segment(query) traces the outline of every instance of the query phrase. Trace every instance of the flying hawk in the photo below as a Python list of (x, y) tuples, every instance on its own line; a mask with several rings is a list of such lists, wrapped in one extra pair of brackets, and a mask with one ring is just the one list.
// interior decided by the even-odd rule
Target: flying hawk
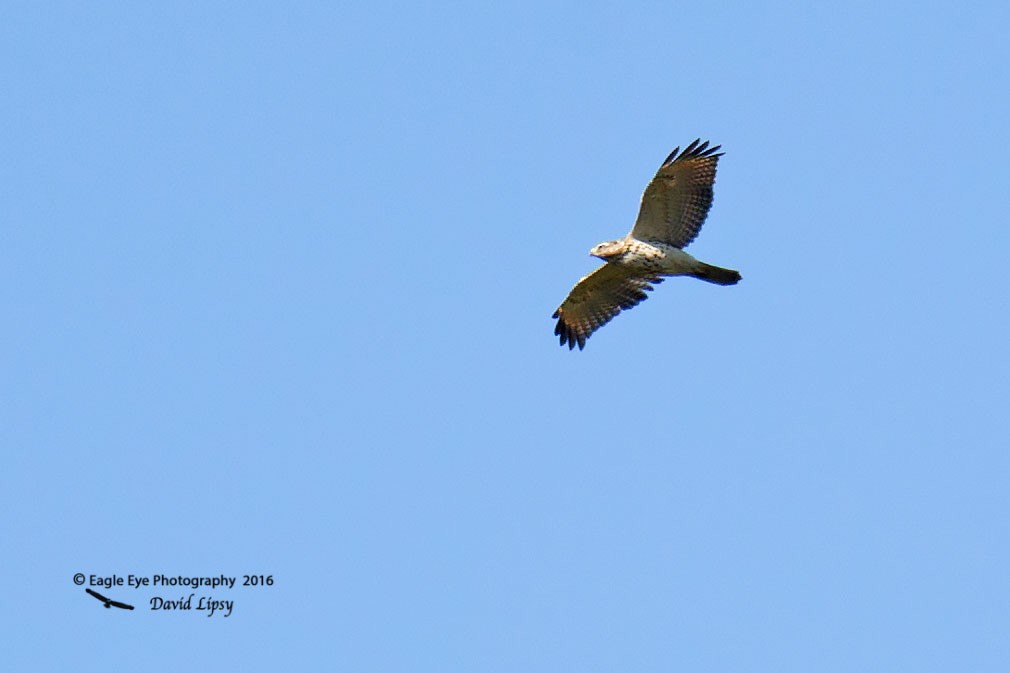
[(622, 239), (603, 242), (592, 248), (589, 254), (604, 260), (606, 264), (579, 281), (553, 315), (557, 320), (554, 334), (559, 336), (561, 345), (583, 349), (590, 335), (624, 310), (632, 308), (647, 298), (646, 291), (650, 291), (667, 276), (687, 275), (720, 285), (733, 285), (741, 279), (739, 272), (703, 263), (682, 250), (697, 237), (711, 206), (720, 146), (710, 147), (697, 139), (680, 152), (679, 146), (669, 155), (645, 190), (636, 222), (630, 233)]

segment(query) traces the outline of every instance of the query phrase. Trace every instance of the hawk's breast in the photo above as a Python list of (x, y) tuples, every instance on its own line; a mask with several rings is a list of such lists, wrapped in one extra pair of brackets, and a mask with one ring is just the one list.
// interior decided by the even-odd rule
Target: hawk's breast
[(635, 239), (630, 239), (628, 248), (628, 252), (625, 258), (625, 263), (656, 272), (673, 275), (678, 275), (692, 272), (697, 263), (693, 257), (679, 248), (657, 241), (646, 242)]

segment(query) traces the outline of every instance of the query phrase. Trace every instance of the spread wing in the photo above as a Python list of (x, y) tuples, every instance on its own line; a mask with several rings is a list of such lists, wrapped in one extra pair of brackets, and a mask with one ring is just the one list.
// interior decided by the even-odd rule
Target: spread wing
[(641, 270), (608, 263), (579, 281), (552, 317), (558, 319), (554, 334), (559, 336), (561, 345), (568, 345), (571, 351), (577, 344), (581, 351), (592, 333), (608, 322), (623, 310), (632, 308), (647, 298), (646, 292), (652, 290), (654, 285), (661, 283), (663, 279), (657, 275), (643, 275)]
[(708, 141), (701, 143), (697, 138), (679, 154), (679, 146), (670, 154), (644, 192), (638, 217), (630, 235), (640, 240), (655, 240), (664, 242), (683, 249), (696, 238), (707, 216), (713, 200), (713, 190), (720, 146), (708, 148)]
[(103, 596), (97, 592), (90, 589), (86, 588), (86, 592), (95, 598), (103, 602), (109, 602), (109, 599)]

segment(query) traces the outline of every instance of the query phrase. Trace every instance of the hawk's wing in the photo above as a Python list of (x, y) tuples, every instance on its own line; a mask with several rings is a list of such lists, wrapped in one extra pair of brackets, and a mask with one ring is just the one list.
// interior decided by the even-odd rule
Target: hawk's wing
[(581, 351), (591, 334), (625, 309), (629, 309), (647, 298), (646, 291), (650, 291), (663, 280), (661, 276), (645, 274), (640, 270), (609, 263), (579, 281), (552, 317), (559, 319), (554, 332), (560, 337), (561, 346), (567, 344), (571, 351), (577, 344)]
[(700, 139), (696, 139), (678, 155), (679, 147), (670, 154), (644, 192), (638, 217), (630, 235), (637, 239), (662, 241), (682, 249), (694, 240), (706, 218), (713, 200), (713, 187), (718, 159), (723, 153), (717, 153), (721, 146), (708, 148), (708, 141), (700, 144)]

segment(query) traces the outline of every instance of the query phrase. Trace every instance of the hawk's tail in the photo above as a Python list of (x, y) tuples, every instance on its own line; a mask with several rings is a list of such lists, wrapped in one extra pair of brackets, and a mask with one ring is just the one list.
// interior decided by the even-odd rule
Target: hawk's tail
[(689, 275), (702, 280), (720, 285), (732, 285), (738, 283), (741, 279), (740, 272), (700, 262), (695, 272)]

